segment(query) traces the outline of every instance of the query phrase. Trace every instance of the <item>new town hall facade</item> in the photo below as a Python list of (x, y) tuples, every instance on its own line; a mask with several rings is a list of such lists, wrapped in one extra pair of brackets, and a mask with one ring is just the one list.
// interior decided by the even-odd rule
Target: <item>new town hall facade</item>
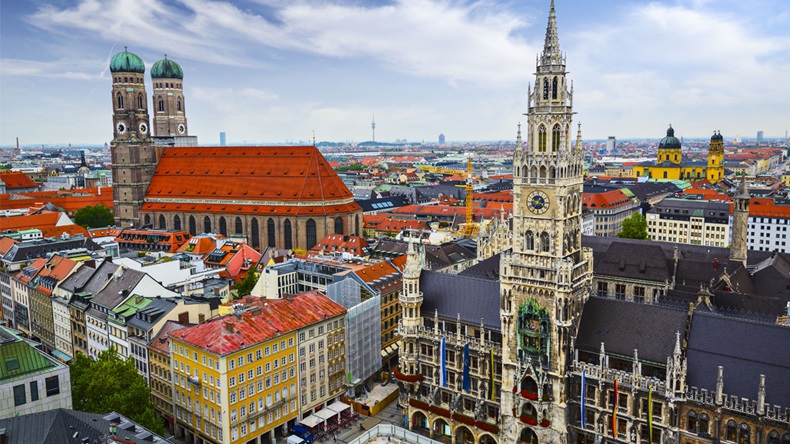
[[(564, 55), (560, 52), (554, 5), (552, 1), (543, 51), (538, 60), (534, 89), (529, 91), (525, 142), (519, 129), (514, 157), (514, 208), (511, 218), (498, 220), (478, 236), (478, 264), (456, 275), (421, 270), (421, 254), (411, 247), (403, 274), (400, 361), (394, 376), (399, 383), (407, 427), (457, 443), (693, 443), (790, 444), (790, 350), (777, 346), (790, 340), (790, 329), (783, 309), (790, 300), (790, 279), (783, 270), (790, 265), (790, 257), (751, 252), (747, 262), (745, 235), (749, 196), (744, 183), (737, 189), (732, 249), (620, 240), (613, 238), (581, 238), (583, 160), (580, 129), (575, 146), (571, 143), (573, 87), (568, 85)], [(727, 316), (746, 301), (766, 314), (759, 322), (742, 316)]]

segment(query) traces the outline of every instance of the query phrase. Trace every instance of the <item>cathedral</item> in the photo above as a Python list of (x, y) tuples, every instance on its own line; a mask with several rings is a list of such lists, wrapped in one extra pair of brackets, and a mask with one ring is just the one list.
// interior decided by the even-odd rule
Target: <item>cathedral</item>
[(113, 119), (113, 138), (111, 145), (115, 223), (122, 228), (148, 226), (164, 230), (184, 230), (193, 235), (208, 232), (243, 238), (256, 249), (266, 246), (290, 249), (309, 249), (326, 235), (360, 233), (362, 212), (350, 192), (315, 146), (279, 146), (197, 147), (195, 137), (189, 137), (181, 66), (166, 57), (154, 63), (150, 72), (153, 89), (153, 128), (149, 124), (149, 103), (145, 85), (145, 64), (139, 56), (125, 50), (111, 58)]
[(655, 179), (682, 180), (707, 180), (711, 183), (719, 183), (724, 177), (724, 148), (723, 137), (718, 131), (711, 138), (706, 161), (691, 161), (683, 159), (681, 142), (674, 134), (674, 129), (670, 125), (664, 138), (660, 140), (657, 155), (657, 160), (653, 162), (645, 162), (634, 166), (634, 172), (637, 177), (644, 176)]
[[(478, 263), (456, 275), (422, 270), (423, 252), (410, 246), (402, 278), (399, 367), (393, 373), (399, 387), (405, 427), (446, 442), (461, 443), (716, 443), (790, 444), (790, 348), (777, 346), (790, 340), (790, 280), (790, 255), (746, 251), (749, 195), (742, 181), (735, 196), (732, 249), (582, 236), (581, 225), (583, 166), (580, 128), (571, 144), (573, 88), (568, 82), (565, 55), (560, 51), (555, 10), (552, 0), (543, 50), (538, 58), (534, 88), (529, 88), (524, 139), (519, 127), (514, 154), (514, 209), (478, 234)], [(680, 144), (668, 139), (663, 149), (679, 150)]]

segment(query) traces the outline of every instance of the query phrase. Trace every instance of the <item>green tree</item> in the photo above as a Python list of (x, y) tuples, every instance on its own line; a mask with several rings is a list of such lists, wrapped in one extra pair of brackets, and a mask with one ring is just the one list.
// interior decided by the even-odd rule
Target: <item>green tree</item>
[(236, 295), (234, 299), (237, 299), (244, 296), (249, 295), (255, 286), (257, 282), (258, 278), (254, 272), (250, 270), (247, 275), (242, 282), (236, 285), (234, 289), (236, 291)]
[(647, 232), (647, 222), (644, 216), (642, 216), (639, 212), (635, 212), (628, 218), (623, 221), (622, 227), (622, 231), (617, 234), (618, 238), (641, 239), (649, 239)]
[(70, 367), (73, 409), (76, 410), (104, 414), (114, 411), (119, 413), (160, 435), (164, 435), (164, 426), (161, 420), (156, 416), (150, 396), (150, 390), (144, 377), (138, 373), (132, 357), (123, 360), (113, 345), (108, 350), (101, 352), (95, 360), (78, 353)]
[(75, 223), (86, 228), (97, 228), (110, 226), (114, 225), (114, 216), (112, 211), (107, 207), (101, 204), (95, 204), (97, 205), (83, 207), (75, 212), (74, 219)]

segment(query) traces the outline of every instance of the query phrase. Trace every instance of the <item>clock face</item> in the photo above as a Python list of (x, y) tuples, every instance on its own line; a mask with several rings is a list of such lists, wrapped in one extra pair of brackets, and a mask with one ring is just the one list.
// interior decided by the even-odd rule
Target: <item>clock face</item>
[(140, 123), (139, 126), (139, 132), (142, 134), (146, 134), (148, 130), (147, 125), (144, 123)]
[(119, 122), (116, 127), (116, 129), (119, 134), (123, 134), (126, 132), (127, 128), (125, 122)]
[(184, 134), (186, 129), (184, 124), (179, 124), (177, 128), (178, 133), (180, 134)]
[(549, 199), (547, 195), (541, 191), (533, 191), (528, 197), (528, 201), (527, 203), (528, 207), (533, 213), (538, 214), (543, 214), (548, 210), (549, 206)]

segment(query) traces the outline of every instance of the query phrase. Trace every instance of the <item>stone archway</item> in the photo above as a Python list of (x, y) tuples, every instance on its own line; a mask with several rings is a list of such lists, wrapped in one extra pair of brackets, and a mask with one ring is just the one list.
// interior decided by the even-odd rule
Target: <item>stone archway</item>
[(497, 444), (497, 442), (495, 438), (489, 434), (488, 433), (484, 433), (480, 435), (479, 439), (478, 444)]
[(433, 421), (432, 434), (435, 437), (451, 438), (452, 434), (451, 433), (451, 429), (446, 419), (439, 417)]
[(518, 443), (523, 444), (539, 444), (537, 436), (533, 430), (527, 427), (523, 429), (520, 435)]
[(429, 422), (427, 416), (421, 411), (415, 411), (411, 417), (411, 422), (412, 430), (419, 431), (423, 431), (427, 432), (430, 430), (429, 426)]
[(467, 426), (463, 425), (456, 426), (455, 437), (455, 444), (475, 444), (475, 438), (473, 433)]

